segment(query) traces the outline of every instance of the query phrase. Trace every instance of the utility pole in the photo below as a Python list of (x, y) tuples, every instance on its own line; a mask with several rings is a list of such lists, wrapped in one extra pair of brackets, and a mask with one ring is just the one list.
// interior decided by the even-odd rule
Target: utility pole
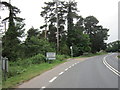
[(1, 1), (1, 0), (0, 1), (0, 10), (1, 8), (1, 4), (2, 6)]
[[(47, 39), (47, 19), (45, 19), (46, 26), (45, 29), (45, 39)], [(46, 17), (47, 17), (47, 16), (46, 15)]]
[(59, 29), (58, 20), (59, 22), (58, 13), (58, 5), (59, 1), (57, 0), (53, 0), (56, 4), (56, 9), (57, 21), (57, 55), (59, 51)]
[[(7, 30), (6, 28), (6, 21), (2, 21), (3, 24), (4, 24), (5, 35)], [(5, 37), (5, 38), (7, 38)], [(6, 39), (5, 40), (6, 40)]]
[(9, 0), (9, 4), (11, 4), (11, 0)]

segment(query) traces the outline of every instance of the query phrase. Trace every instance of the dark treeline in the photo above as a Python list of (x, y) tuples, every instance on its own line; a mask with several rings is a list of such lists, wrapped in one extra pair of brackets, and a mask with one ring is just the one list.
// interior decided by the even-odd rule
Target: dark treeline
[(109, 52), (120, 52), (120, 41), (118, 40), (110, 43), (108, 43), (106, 51)]
[[(7, 7), (8, 7), (9, 13), (8, 17), (3, 20), (4, 21), (8, 20), (7, 21), (9, 22), (7, 32), (6, 31), (2, 39), (3, 43), (3, 48), (2, 53), (3, 51), (3, 57), (7, 57), (10, 59), (8, 60), (14, 61), (18, 59), (22, 59), (27, 58), (34, 56), (38, 54), (42, 54), (45, 55), (47, 51), (48, 52), (56, 52), (57, 48), (56, 50), (57, 36), (56, 38), (57, 32), (57, 25), (58, 27), (59, 33), (59, 50), (58, 54), (61, 54), (70, 55), (70, 48), (72, 45), (73, 49), (73, 55), (75, 56), (79, 56), (86, 52), (91, 53), (95, 53), (100, 51), (101, 50), (105, 50), (107, 46), (107, 44), (103, 41), (107, 40), (108, 36), (108, 29), (103, 27), (102, 25), (97, 25), (100, 23), (99, 22), (96, 17), (92, 16), (89, 16), (85, 18), (78, 14), (79, 10), (77, 8), (77, 2), (73, 1), (68, 1), (70, 2), (63, 1), (65, 2), (59, 2), (59, 4), (57, 6), (58, 8), (56, 9), (56, 3), (54, 2), (47, 2), (43, 3), (45, 4), (43, 8), (42, 6), (42, 11), (40, 12), (40, 16), (44, 18), (45, 22), (44, 25), (40, 25), (40, 29), (42, 29), (42, 31), (33, 27), (32, 27), (28, 30), (27, 31), (27, 37), (24, 42), (21, 42), (20, 38), (25, 38), (25, 32), (24, 25), (25, 27), (24, 19), (16, 16), (20, 13), (20, 10), (16, 7), (6, 2), (3, 2), (1, 3)], [(57, 16), (58, 18), (58, 25), (57, 24)], [(56, 14), (57, 12), (58, 14), (58, 15)]]
[(57, 16), (58, 18), (58, 23), (60, 43), (60, 52), (58, 53), (65, 54), (70, 54), (70, 46), (74, 46), (73, 47), (74, 56), (78, 56), (83, 54), (85, 52), (90, 52), (95, 53), (100, 51), (101, 50), (105, 50), (106, 48), (106, 43), (103, 41), (107, 40), (108, 36), (108, 34), (107, 34), (109, 30), (107, 28), (103, 28), (103, 26), (99, 25), (98, 26), (99, 22), (94, 16), (89, 16), (85, 18), (78, 14), (79, 10), (77, 8), (77, 2), (73, 1), (66, 2), (64, 0), (63, 2), (59, 2), (58, 6), (57, 4), (58, 17), (55, 12), (56, 12), (56, 3), (54, 2), (47, 2), (43, 3), (46, 5), (43, 7), (42, 8), (43, 10), (40, 15), (44, 18), (45, 22), (45, 24), (40, 27), (42, 29), (43, 27), (43, 32), (41, 32), (45, 35), (44, 37), (50, 42), (55, 44), (53, 45), (56, 45), (56, 41), (57, 25)]

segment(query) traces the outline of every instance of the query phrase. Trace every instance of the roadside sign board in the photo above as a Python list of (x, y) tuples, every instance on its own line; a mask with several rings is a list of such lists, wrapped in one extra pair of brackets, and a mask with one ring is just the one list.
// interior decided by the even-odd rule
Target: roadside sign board
[(2, 63), (2, 69), (5, 70), (5, 60), (3, 58)]
[(49, 60), (55, 60), (56, 58), (56, 53), (54, 52), (47, 52), (46, 55), (46, 59)]
[(8, 71), (8, 58), (4, 57), (6, 58), (2, 58), (2, 70), (6, 71), (7, 73)]
[(8, 58), (4, 57), (5, 58), (1, 57), (2, 61), (2, 67), (4, 79), (5, 81), (7, 77), (8, 67)]

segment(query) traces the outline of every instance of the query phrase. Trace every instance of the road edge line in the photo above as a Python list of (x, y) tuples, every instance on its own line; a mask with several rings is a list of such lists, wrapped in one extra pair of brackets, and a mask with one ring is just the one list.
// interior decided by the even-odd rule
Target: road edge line
[(120, 73), (119, 71), (114, 68), (109, 64), (108, 63), (106, 60), (106, 58), (108, 55), (104, 57), (103, 60), (103, 64), (110, 70), (118, 76), (120, 77), (119, 73)]

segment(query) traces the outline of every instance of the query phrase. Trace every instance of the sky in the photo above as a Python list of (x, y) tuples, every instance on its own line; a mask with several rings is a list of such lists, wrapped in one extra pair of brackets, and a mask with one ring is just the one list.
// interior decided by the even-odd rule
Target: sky
[[(99, 25), (101, 25), (105, 28), (108, 28), (109, 30), (108, 34), (110, 35), (107, 41), (106, 41), (107, 43), (112, 42), (118, 40), (118, 4), (119, 0), (76, 0), (74, 1), (78, 2), (77, 7), (80, 12), (79, 11), (79, 15), (80, 15), (84, 18), (91, 15), (96, 17), (99, 21)], [(44, 2), (53, 1), (51, 0), (11, 0), (11, 4), (17, 7), (21, 10), (21, 13), (19, 15), (20, 17), (25, 18), (25, 24), (26, 24), (25, 28), (28, 29), (32, 27), (33, 26), (34, 28), (38, 28), (39, 29), (42, 24), (43, 26), (44, 20), (40, 15), (40, 12), (43, 10), (40, 8), (44, 6)], [(0, 14), (2, 17), (3, 18), (8, 16), (8, 11), (7, 9), (3, 11), (1, 10), (0, 9)], [(9, 2), (9, 0), (2, 0), (0, 1), (5, 1)], [(65, 0), (63, 1), (67, 1), (69, 0)], [(64, 0), (60, 0), (62, 1)]]

